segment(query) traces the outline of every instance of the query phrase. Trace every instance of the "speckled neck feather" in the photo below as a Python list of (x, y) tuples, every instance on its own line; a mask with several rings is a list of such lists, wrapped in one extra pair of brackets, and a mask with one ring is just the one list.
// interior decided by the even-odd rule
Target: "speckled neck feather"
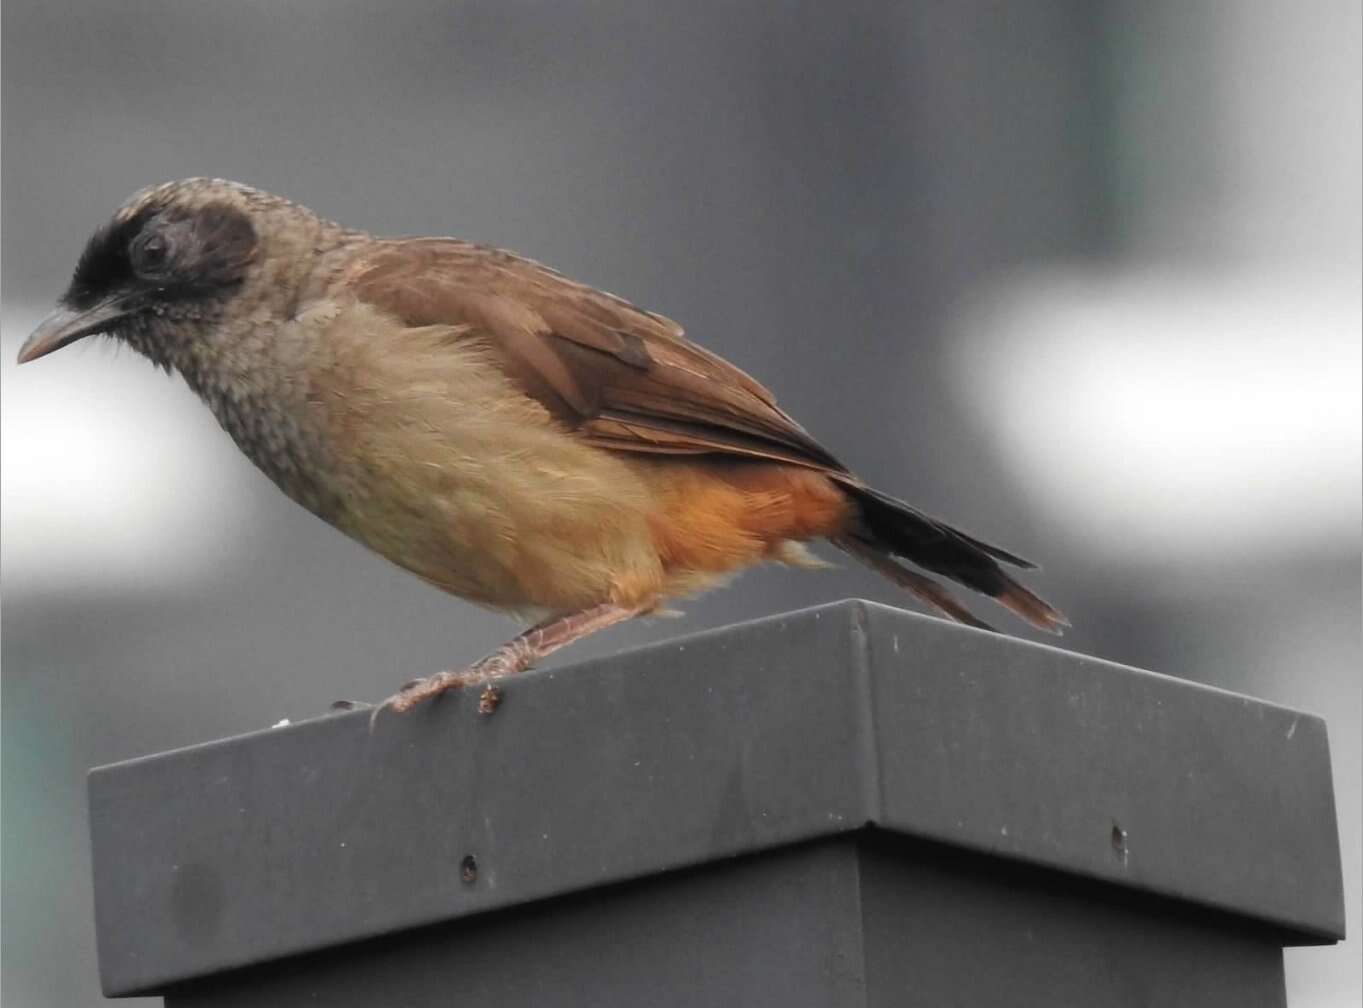
[(240, 449), (292, 498), (323, 517), (331, 519), (340, 511), (334, 493), (318, 475), (330, 471), (325, 431), (309, 422), (307, 369), (303, 366), (308, 354), (315, 351), (315, 333), (297, 323), (297, 314), (325, 285), (339, 256), (368, 236), (323, 219), (307, 209), (276, 196), (223, 180), (193, 179), (148, 189), (136, 195), (119, 212), (114, 221), (170, 205), (186, 210), (224, 203), (248, 213), (256, 232), (257, 247), (240, 285), (201, 297), (169, 301), (137, 316), (120, 334), (123, 341), (161, 368), (178, 372), (207, 405)]

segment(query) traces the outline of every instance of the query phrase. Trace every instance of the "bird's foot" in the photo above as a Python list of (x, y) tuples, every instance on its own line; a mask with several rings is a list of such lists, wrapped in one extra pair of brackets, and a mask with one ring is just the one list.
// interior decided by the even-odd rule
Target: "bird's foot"
[(524, 672), (544, 657), (582, 637), (654, 609), (657, 601), (628, 607), (607, 603), (565, 616), (550, 618), (530, 628), (491, 654), (463, 670), (441, 672), (427, 678), (412, 681), (375, 708), (370, 719), (371, 730), (380, 713), (387, 709), (402, 713), (448, 690), (478, 685), (483, 687), (479, 697), (479, 714), (490, 715), (496, 711), (502, 700), (502, 693), (496, 682), (502, 678)]
[(423, 702), (434, 698), (450, 690), (481, 685), (478, 708), (480, 714), (489, 715), (495, 712), (502, 699), (502, 692), (495, 684), (495, 680), (524, 670), (529, 664), (516, 648), (508, 645), (462, 670), (440, 672), (428, 677), (410, 681), (374, 709), (370, 724), (385, 709), (404, 714)]
[(500, 688), (488, 683), (481, 692), (478, 706), (479, 714), (490, 715), (496, 711), (502, 700), (502, 692)]

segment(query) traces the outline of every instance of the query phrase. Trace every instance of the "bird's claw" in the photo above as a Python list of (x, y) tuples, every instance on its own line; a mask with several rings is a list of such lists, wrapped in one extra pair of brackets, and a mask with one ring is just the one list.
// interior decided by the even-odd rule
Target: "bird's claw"
[(485, 686), (480, 695), (478, 707), (479, 713), (486, 716), (495, 713), (502, 700), (502, 692), (499, 687), (490, 684)]
[(395, 694), (391, 695), (374, 707), (369, 720), (369, 725), (371, 733), (380, 714), (384, 711), (390, 709), (397, 713), (404, 713), (417, 703), (422, 697), (415, 697), (411, 695), (440, 675), (446, 675), (450, 673), (438, 673), (437, 676), (413, 679), (404, 683)]
[(424, 701), (435, 698), (447, 691), (482, 684), (483, 688), (479, 696), (478, 710), (481, 715), (492, 715), (502, 701), (502, 691), (493, 682), (512, 671), (511, 664), (503, 655), (493, 654), (461, 671), (442, 671), (428, 677), (415, 679), (406, 683), (394, 694), (375, 707), (371, 714), (370, 723), (371, 730), (381, 711), (390, 710), (396, 713), (405, 713)]

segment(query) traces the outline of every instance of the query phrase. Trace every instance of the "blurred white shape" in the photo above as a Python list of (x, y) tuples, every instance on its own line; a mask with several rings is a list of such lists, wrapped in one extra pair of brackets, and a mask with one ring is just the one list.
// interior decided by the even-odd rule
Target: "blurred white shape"
[(4, 412), (0, 432), (2, 566), (6, 595), (177, 586), (203, 579), (231, 556), (234, 536), (240, 535), (251, 496), (234, 448), (179, 378), (169, 378), (136, 355), (95, 337), (19, 369), (13, 359), (41, 312), (6, 308), (0, 345), (0, 406)]
[(1357, 274), (1292, 275), (1279, 270), (1120, 270), (1055, 270), (1014, 280), (958, 316), (954, 363), (960, 389), (1000, 443), (1003, 462), (1051, 520), (1061, 521), (1101, 554), (1130, 563), (1163, 564), (1330, 544), (1354, 550), (1359, 536), (1361, 427), (1360, 388), (1360, 289)]

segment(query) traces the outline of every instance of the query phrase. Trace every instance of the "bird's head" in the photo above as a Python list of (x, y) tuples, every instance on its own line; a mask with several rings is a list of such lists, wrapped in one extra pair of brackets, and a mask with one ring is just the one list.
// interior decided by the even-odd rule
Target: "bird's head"
[[(323, 222), (303, 208), (239, 184), (215, 179), (191, 179), (146, 189), (134, 195), (88, 241), (56, 310), (38, 326), (20, 350), (19, 363), (34, 360), (92, 334), (105, 334), (123, 340), (164, 365), (173, 357), (173, 344), (214, 323), (267, 260), (292, 261), (294, 249), (311, 251)], [(283, 288), (291, 278), (271, 269), (274, 288)]]

